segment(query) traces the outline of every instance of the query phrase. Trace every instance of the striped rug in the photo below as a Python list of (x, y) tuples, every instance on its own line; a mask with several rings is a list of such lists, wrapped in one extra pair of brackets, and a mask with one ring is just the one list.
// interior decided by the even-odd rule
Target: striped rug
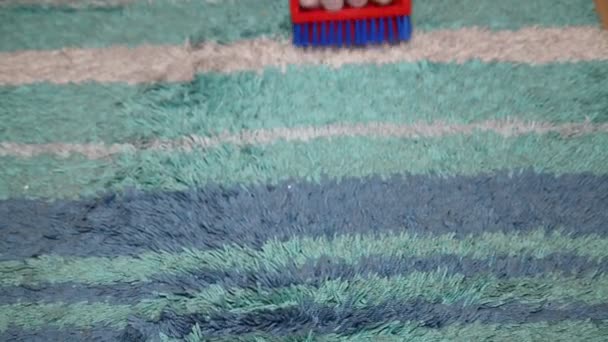
[(608, 31), (601, 31), (591, 0), (415, 0), (413, 40), (409, 44), (358, 49), (301, 51), (289, 43), (290, 20), (287, 0), (1, 0), (0, 5), (0, 341), (417, 341), (592, 341), (608, 341)]

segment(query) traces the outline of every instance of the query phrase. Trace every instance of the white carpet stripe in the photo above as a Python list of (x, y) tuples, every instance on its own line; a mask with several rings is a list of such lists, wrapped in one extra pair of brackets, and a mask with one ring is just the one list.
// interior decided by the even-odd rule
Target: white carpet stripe
[(383, 46), (360, 49), (340, 49), (304, 50), (293, 47), (289, 41), (278, 41), (262, 38), (238, 42), (228, 45), (208, 43), (196, 47), (186, 46), (146, 45), (133, 48), (119, 46), (97, 49), (67, 49), (55, 51), (28, 51), (0, 53), (0, 85), (16, 85), (40, 82), (50, 82), (60, 84), (91, 81), (108, 82), (146, 83), (160, 81), (188, 81), (198, 72), (218, 72), (255, 71), (270, 67), (284, 67), (288, 65), (326, 65), (337, 67), (347, 64), (374, 63), (378, 64), (422, 61), (463, 63), (472, 60), (536, 64), (608, 60), (608, 32), (596, 27), (580, 27), (546, 28), (529, 27), (514, 31), (491, 31), (478, 28), (416, 32), (411, 42), (397, 46)]
[(271, 144), (281, 140), (288, 141), (308, 141), (314, 139), (352, 136), (409, 138), (430, 137), (437, 137), (458, 134), (470, 135), (477, 131), (492, 132), (508, 137), (529, 134), (537, 134), (558, 133), (565, 137), (589, 134), (599, 132), (608, 132), (608, 123), (594, 124), (588, 122), (578, 123), (555, 124), (512, 120), (504, 121), (490, 120), (477, 123), (465, 124), (453, 124), (442, 122), (410, 124), (377, 123), (357, 124), (338, 124), (334, 125), (268, 129), (264, 129), (245, 131), (235, 134), (226, 133), (216, 136), (208, 137), (192, 135), (173, 140), (154, 140), (147, 143), (136, 145), (127, 143), (121, 144), (85, 143), (86, 144), (68, 143), (28, 144), (8, 142), (0, 142), (0, 156), (7, 156), (29, 158), (45, 154), (54, 155), (60, 157), (67, 157), (73, 154), (79, 154), (91, 159), (105, 158), (120, 153), (130, 153), (143, 150), (190, 150), (196, 148), (212, 148), (222, 144), (247, 145), (260, 145)]

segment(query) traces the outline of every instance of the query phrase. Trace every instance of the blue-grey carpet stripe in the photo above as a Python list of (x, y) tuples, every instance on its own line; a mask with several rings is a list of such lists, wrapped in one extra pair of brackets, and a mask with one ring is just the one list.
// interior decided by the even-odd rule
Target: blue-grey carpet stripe
[(356, 299), (347, 300), (342, 304), (331, 306), (310, 302), (301, 305), (270, 310), (266, 309), (243, 313), (192, 314), (178, 315), (172, 312), (163, 312), (157, 324), (162, 332), (172, 337), (183, 337), (189, 333), (194, 325), (198, 324), (204, 335), (211, 336), (222, 336), (230, 334), (244, 334), (256, 332), (263, 332), (275, 335), (289, 335), (313, 333), (325, 334), (329, 333), (350, 334), (394, 321), (409, 322), (417, 322), (421, 327), (441, 328), (451, 324), (476, 322), (486, 324), (518, 324), (538, 322), (554, 322), (566, 320), (601, 320), (608, 319), (608, 304), (581, 306), (574, 304), (565, 306), (558, 303), (547, 303), (535, 306), (514, 302), (498, 306), (482, 305), (465, 305), (461, 304), (449, 305), (419, 300), (405, 301), (391, 300), (389, 294), (385, 303), (357, 308)]
[(277, 336), (304, 337), (308, 334), (327, 334), (332, 333), (346, 335), (367, 329), (377, 328), (385, 324), (397, 321), (404, 322), (415, 322), (419, 327), (440, 329), (453, 324), (467, 324), (474, 322), (485, 324), (519, 324), (543, 322), (557, 322), (567, 320), (582, 321), (586, 320), (597, 321), (608, 319), (608, 304), (592, 305), (549, 303), (534, 306), (517, 302), (510, 302), (499, 306), (455, 304), (449, 305), (416, 299), (408, 301), (392, 300), (388, 297), (385, 302), (368, 306), (356, 306), (356, 299), (348, 299), (339, 305), (329, 306), (308, 301), (296, 306), (273, 309), (263, 309), (244, 313), (219, 311), (212, 314), (177, 314), (171, 311), (164, 311), (157, 321), (150, 321), (135, 317), (131, 317), (125, 329), (113, 329), (100, 323), (88, 328), (58, 327), (45, 327), (39, 330), (31, 330), (12, 326), (0, 334), (0, 341), (115, 341), (133, 342), (157, 341), (160, 333), (176, 338), (185, 338), (197, 323), (205, 337), (223, 337), (255, 333)]
[(80, 256), (102, 256), (133, 255), (148, 251), (180, 251), (184, 248), (214, 249), (233, 244), (258, 248), (271, 238), (284, 240), (297, 236), (332, 236), (336, 234), (386, 232), (394, 230), (406, 230), (413, 233), (456, 233), (457, 237), (486, 232), (524, 232), (540, 228), (551, 230), (563, 229), (575, 236), (593, 233), (605, 236), (608, 231), (608, 175), (568, 174), (558, 176), (528, 171), (511, 174), (508, 170), (494, 174), (448, 177), (433, 175), (396, 176), (388, 179), (377, 177), (351, 178), (340, 181), (326, 180), (319, 183), (299, 182), (283, 182), (275, 186), (240, 186), (230, 187), (210, 186), (200, 189), (175, 192), (135, 192), (125, 195), (111, 194), (94, 199), (49, 203), (39, 200), (10, 199), (0, 202), (0, 231), (4, 237), (0, 242), (0, 260), (18, 259), (45, 254)]

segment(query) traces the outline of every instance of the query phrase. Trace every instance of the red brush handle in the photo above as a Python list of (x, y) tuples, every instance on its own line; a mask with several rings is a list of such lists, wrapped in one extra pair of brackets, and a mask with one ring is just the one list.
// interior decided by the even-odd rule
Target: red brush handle
[(341, 10), (333, 12), (322, 9), (302, 9), (299, 4), (299, 0), (290, 0), (290, 6), (292, 21), (295, 24), (320, 22), (329, 21), (334, 21), (355, 20), (381, 18), (399, 16), (411, 16), (411, 0), (394, 0), (391, 4), (382, 6), (371, 3), (362, 8), (353, 8), (347, 6)]

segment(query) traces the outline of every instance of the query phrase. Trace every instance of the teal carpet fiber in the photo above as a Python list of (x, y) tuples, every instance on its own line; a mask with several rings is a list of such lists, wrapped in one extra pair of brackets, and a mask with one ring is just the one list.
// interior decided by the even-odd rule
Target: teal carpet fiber
[(429, 342), (512, 341), (608, 341), (608, 33), (601, 30), (591, 0), (414, 1), (414, 39), (399, 46), (307, 51), (291, 47), (288, 0), (171, 1), (167, 0), (0, 0), (0, 341), (122, 341), (126, 342), (281, 341), (395, 341)]

